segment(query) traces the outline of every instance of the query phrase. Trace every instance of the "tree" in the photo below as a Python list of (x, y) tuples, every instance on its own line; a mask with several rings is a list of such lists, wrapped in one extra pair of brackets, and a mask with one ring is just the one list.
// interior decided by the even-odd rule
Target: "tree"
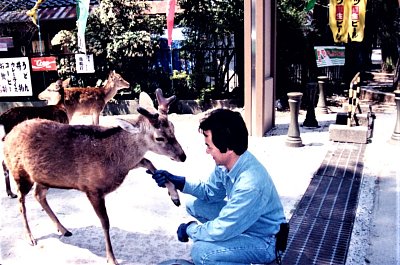
[[(312, 33), (313, 25), (309, 24), (307, 19), (306, 2), (295, 0), (282, 0), (277, 2), (277, 51), (276, 70), (277, 74), (276, 81), (276, 97), (280, 99), (286, 99), (286, 93), (298, 88), (294, 87), (290, 79), (291, 77), (295, 76), (292, 71), (292, 65), (303, 65), (302, 70), (302, 76), (306, 75), (305, 80), (308, 74), (308, 68), (311, 68), (309, 62), (315, 62), (312, 49), (312, 45), (308, 42), (312, 39), (308, 35)], [(282, 100), (282, 104), (286, 102), (286, 100)]]
[[(236, 56), (236, 72), (239, 78), (239, 89), (243, 96), (244, 84), (244, 1), (231, 0), (227, 1), (179, 0), (179, 4), (184, 11), (179, 15), (180, 25), (187, 28), (186, 34), (188, 38), (185, 48), (194, 53), (195, 70), (193, 80), (197, 89), (202, 89), (206, 86), (205, 75), (213, 74), (215, 82), (214, 94), (223, 94), (226, 90), (224, 79), (224, 75), (233, 57)], [(296, 64), (305, 64), (305, 69), (312, 68), (308, 62), (314, 58), (312, 48), (308, 43), (307, 35), (313, 31), (313, 26), (307, 24), (306, 1), (290, 0), (277, 1), (277, 61), (277, 97), (283, 97), (291, 89), (289, 81), (291, 65)], [(213, 64), (207, 65), (205, 59), (206, 50), (210, 54)], [(218, 53), (218, 49), (225, 50), (225, 53)], [(307, 69), (303, 74), (308, 74)], [(206, 71), (212, 69), (211, 73)]]
[[(157, 49), (159, 44), (158, 40), (162, 32), (165, 17), (157, 15), (151, 15), (147, 14), (148, 6), (142, 1), (102, 0), (97, 8), (89, 15), (86, 32), (87, 52), (95, 55), (95, 61), (96, 73), (102, 77), (106, 77), (110, 69), (114, 69), (120, 72), (123, 77), (134, 87), (139, 88), (133, 92), (137, 93), (141, 90), (149, 90), (147, 80), (154, 80), (154, 77), (149, 76), (149, 71), (152, 67), (153, 63), (154, 54)], [(68, 47), (71, 52), (77, 52), (77, 41), (76, 36), (77, 31), (72, 32), (68, 31), (63, 31), (53, 38), (52, 44), (60, 44), (64, 47)], [(72, 71), (61, 71), (63, 75), (68, 75)], [(65, 64), (70, 70), (71, 65), (66, 61)]]
[[(213, 96), (228, 93), (226, 78), (232, 62), (236, 56), (236, 73), (238, 76), (240, 90), (243, 90), (244, 62), (243, 54), (244, 40), (244, 31), (243, 0), (210, 1), (198, 0), (180, 0), (179, 5), (185, 11), (177, 15), (177, 20), (180, 21), (180, 25), (187, 29), (185, 32), (187, 39), (184, 48), (191, 51), (195, 69), (192, 78), (194, 87), (199, 93), (207, 89), (206, 76), (210, 76), (214, 79)], [(208, 62), (205, 58), (209, 58)]]
[(396, 0), (372, 0), (368, 2), (368, 9), (370, 12), (370, 21), (369, 26), (371, 26), (372, 36), (373, 39), (380, 44), (382, 52), (382, 71), (392, 72), (395, 69), (397, 61), (399, 57), (400, 41), (400, 15), (399, 2)]

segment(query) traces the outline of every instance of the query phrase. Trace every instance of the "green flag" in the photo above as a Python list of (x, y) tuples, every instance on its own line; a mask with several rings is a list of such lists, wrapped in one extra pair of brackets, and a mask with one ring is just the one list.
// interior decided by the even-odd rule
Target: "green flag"
[(306, 10), (307, 12), (313, 9), (316, 3), (316, 0), (309, 0), (306, 6)]
[(89, 15), (89, 10), (90, 0), (77, 0), (77, 18), (78, 38), (78, 48), (80, 52), (86, 53), (85, 37), (85, 33), (88, 15)]

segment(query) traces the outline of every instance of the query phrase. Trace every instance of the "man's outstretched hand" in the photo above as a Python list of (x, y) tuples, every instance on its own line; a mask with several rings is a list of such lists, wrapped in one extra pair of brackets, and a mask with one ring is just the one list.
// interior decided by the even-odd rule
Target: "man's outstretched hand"
[(156, 170), (152, 173), (146, 170), (147, 173), (152, 174), (152, 178), (155, 180), (159, 187), (165, 187), (165, 185), (168, 181), (174, 184), (175, 188), (181, 191), (183, 190), (185, 183), (185, 177), (177, 176), (172, 174), (165, 170)]

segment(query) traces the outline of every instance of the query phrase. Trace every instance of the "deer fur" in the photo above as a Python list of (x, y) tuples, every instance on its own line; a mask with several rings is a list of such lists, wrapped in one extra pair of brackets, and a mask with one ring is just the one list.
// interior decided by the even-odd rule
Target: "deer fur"
[(35, 245), (36, 241), (31, 232), (26, 216), (25, 197), (36, 182), (34, 193), (35, 197), (54, 223), (58, 231), (65, 236), (72, 235), (59, 221), (47, 203), (46, 194), (49, 188), (75, 189), (86, 193), (88, 198), (101, 222), (105, 239), (107, 261), (113, 264), (118, 264), (112, 249), (109, 233), (110, 226), (105, 204), (105, 196), (119, 187), (130, 170), (141, 167), (154, 171), (155, 167), (144, 155), (148, 151), (167, 156), (176, 161), (185, 161), (186, 155), (182, 148), (175, 138), (173, 125), (168, 119), (166, 111), (171, 100), (162, 98), (162, 90), (158, 90), (159, 105), (163, 104), (157, 113), (148, 95), (139, 97), (138, 116), (131, 120), (115, 120), (120, 127), (105, 127), (94, 125), (68, 125), (41, 119), (28, 120), (16, 126), (5, 138), (4, 147), (5, 160), (17, 184), (20, 210), (23, 218), (24, 229), (30, 244)]
[[(64, 98), (64, 91), (61, 80), (59, 80), (51, 84), (47, 89), (50, 91), (52, 91), (50, 99), (56, 105), (36, 106), (19, 106), (11, 108), (6, 111), (0, 115), (0, 123), (4, 128), (4, 133), (7, 134), (11, 131), (13, 127), (22, 122), (28, 119), (39, 118), (45, 119), (52, 120), (62, 123), (69, 123), (68, 117), (65, 109), (63, 100)], [(10, 182), (9, 177), (9, 172), (6, 166), (2, 160), (2, 164), (5, 177), (6, 189), (7, 195), (13, 198), (18, 197), (11, 190)]]
[[(64, 102), (70, 122), (78, 115), (91, 115), (92, 119), (92, 124), (99, 125), (99, 117), (106, 104), (115, 96), (118, 90), (129, 88), (130, 84), (114, 71), (111, 71), (104, 86), (100, 87), (67, 87), (69, 84), (69, 78), (63, 82), (65, 92)], [(51, 92), (46, 89), (40, 93), (41, 100), (51, 98)]]

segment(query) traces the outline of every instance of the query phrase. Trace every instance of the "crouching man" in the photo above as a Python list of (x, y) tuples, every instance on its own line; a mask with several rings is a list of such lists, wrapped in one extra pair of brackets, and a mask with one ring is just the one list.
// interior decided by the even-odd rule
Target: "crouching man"
[(207, 154), (211, 155), (217, 165), (206, 182), (174, 175), (164, 170), (158, 170), (153, 174), (153, 178), (161, 188), (168, 181), (172, 182), (181, 192), (193, 195), (194, 199), (186, 204), (187, 212), (197, 220), (181, 224), (177, 232), (179, 241), (188, 242), (189, 238), (193, 240), (191, 255), (193, 262), (198, 265), (269, 263), (276, 259), (275, 245), (277, 240), (275, 236), (280, 229), (280, 224), (286, 222), (283, 207), (273, 181), (265, 168), (248, 150), (248, 132), (244, 121), (240, 113), (226, 109), (218, 109), (211, 112), (199, 125), (199, 130), (204, 136)]

